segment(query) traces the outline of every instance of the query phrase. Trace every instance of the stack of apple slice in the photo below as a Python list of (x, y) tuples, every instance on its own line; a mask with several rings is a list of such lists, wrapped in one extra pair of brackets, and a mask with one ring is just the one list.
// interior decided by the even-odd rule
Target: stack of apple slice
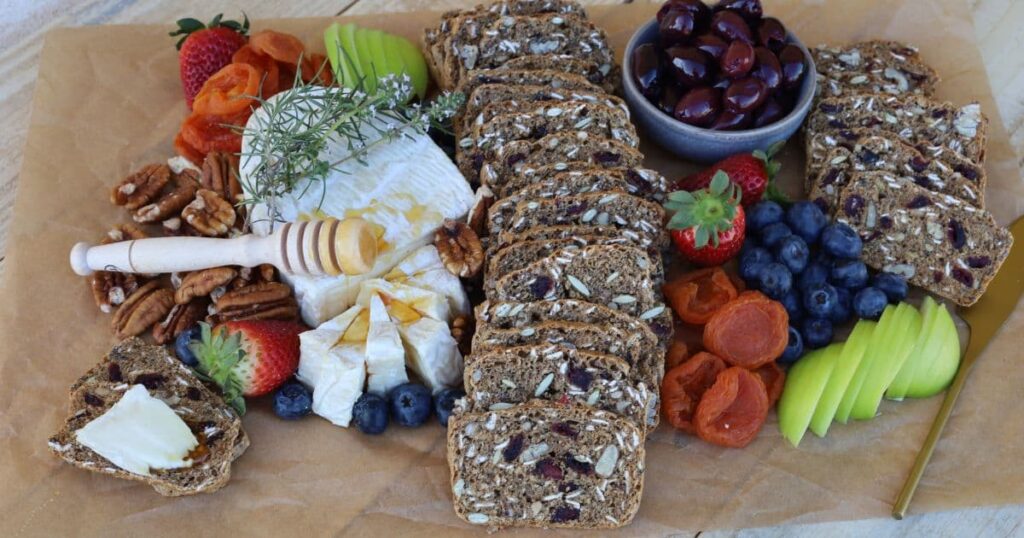
[(878, 322), (862, 321), (857, 323), (846, 342), (834, 344), (811, 352), (790, 369), (783, 394), (778, 404), (779, 426), (784, 437), (797, 447), (808, 428), (821, 438), (834, 420), (846, 424), (850, 418), (865, 420), (875, 417), (883, 396), (895, 400), (929, 397), (944, 390), (955, 376), (960, 360), (960, 344), (955, 325), (946, 307), (927, 296), (919, 311), (907, 303), (888, 306)]
[(379, 79), (390, 74), (398, 75), (405, 74), (409, 75), (417, 96), (423, 99), (426, 94), (429, 81), (429, 75), (425, 60), (415, 45), (405, 38), (378, 30), (362, 28), (351, 23), (343, 25), (334, 22), (324, 32), (326, 51), (336, 79), (342, 87), (354, 88), (362, 84), (365, 90), (371, 94), (375, 93)]

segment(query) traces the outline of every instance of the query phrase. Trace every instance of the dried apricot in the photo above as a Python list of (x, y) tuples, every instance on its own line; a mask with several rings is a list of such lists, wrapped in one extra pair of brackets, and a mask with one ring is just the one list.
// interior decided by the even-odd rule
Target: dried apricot
[(267, 55), (258, 52), (249, 45), (245, 45), (236, 51), (232, 57), (232, 63), (242, 63), (250, 65), (254, 67), (262, 72), (259, 93), (260, 96), (266, 99), (274, 95), (280, 91), (280, 70), (277, 61)]
[(225, 116), (248, 110), (256, 104), (254, 100), (245, 96), (257, 96), (263, 76), (262, 70), (246, 63), (234, 63), (226, 66), (210, 77), (204, 84), (195, 98), (192, 111), (200, 114)]
[(720, 307), (737, 297), (738, 293), (732, 281), (721, 267), (713, 267), (689, 272), (663, 285), (663, 291), (669, 303), (678, 316), (686, 323), (701, 325), (705, 324)]
[(251, 112), (247, 110), (241, 113), (230, 116), (219, 116), (200, 114), (194, 112), (183, 122), (180, 132), (182, 139), (200, 153), (204, 155), (212, 151), (222, 151), (236, 153), (241, 152), (241, 133), (237, 130), (244, 126)]
[(749, 291), (743, 293), (717, 310), (705, 326), (703, 336), (704, 347), (709, 351), (719, 356), (730, 365), (754, 369), (779, 357), (785, 349), (788, 341), (788, 315), (781, 303), (772, 300), (759, 292)]
[(251, 34), (248, 44), (256, 51), (267, 55), (280, 62), (297, 65), (305, 50), (304, 46), (298, 38), (292, 35), (271, 30), (265, 30)]
[(688, 347), (685, 342), (678, 340), (674, 340), (670, 346), (666, 354), (665, 361), (665, 367), (666, 371), (670, 370), (686, 361), (689, 355)]
[(694, 355), (687, 361), (673, 368), (666, 373), (662, 383), (661, 397), (662, 401), (662, 412), (668, 422), (678, 429), (693, 433), (693, 417), (702, 396), (707, 389), (715, 383), (717, 375), (727, 368), (722, 359), (710, 353), (701, 352)]
[(693, 418), (693, 426), (698, 436), (707, 442), (726, 447), (741, 448), (747, 445), (755, 438), (765, 422), (770, 405), (768, 395), (764, 384), (758, 375), (740, 367), (731, 367), (719, 373), (713, 385), (705, 391), (698, 405)]
[(329, 86), (333, 81), (333, 77), (331, 69), (326, 56), (316, 53), (310, 53), (308, 57), (303, 57), (301, 68), (301, 72), (303, 81), (308, 83), (313, 82), (320, 85)]
[(181, 133), (179, 131), (174, 140), (174, 147), (178, 155), (185, 157), (194, 164), (201, 167), (205, 154), (200, 151), (186, 141), (184, 139)]
[(785, 382), (785, 374), (776, 362), (772, 361), (754, 370), (754, 373), (760, 377), (766, 388), (769, 398), (769, 402), (770, 406), (774, 406), (782, 394)]

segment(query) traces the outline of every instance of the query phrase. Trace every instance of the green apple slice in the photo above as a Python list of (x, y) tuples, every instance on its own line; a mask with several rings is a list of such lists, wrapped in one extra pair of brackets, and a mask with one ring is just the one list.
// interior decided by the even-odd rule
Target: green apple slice
[(842, 344), (833, 344), (827, 347), (812, 351), (791, 367), (787, 375), (783, 393), (779, 401), (777, 409), (780, 432), (794, 447), (798, 446), (810, 423), (821, 396), (830, 378), (838, 356), (842, 348)]
[(863, 358), (877, 323), (870, 321), (864, 320), (857, 323), (842, 348), (836, 360), (836, 365), (831, 374), (815, 410), (810, 423), (810, 428), (813, 433), (821, 438), (825, 436), (834, 418), (840, 403), (849, 385)]
[(378, 79), (392, 72), (391, 62), (388, 58), (384, 42), (384, 34), (381, 30), (363, 29), (360, 31), (365, 34), (365, 38), (368, 47), (371, 65), (368, 72), (373, 74)]
[(341, 43), (339, 31), (341, 25), (338, 23), (333, 23), (324, 30), (324, 40), (326, 53), (331, 65), (332, 70), (335, 80), (342, 80), (343, 72), (342, 66), (339, 62), (342, 57), (341, 50)]
[(417, 47), (407, 39), (399, 36), (390, 35), (393, 48), (402, 59), (405, 67), (405, 72), (409, 75), (417, 95), (421, 99), (425, 98), (429, 79), (429, 74), (424, 57)]
[(351, 22), (340, 27), (339, 34), (345, 59), (342, 65), (346, 70), (346, 77), (343, 82), (345, 87), (353, 88), (358, 86), (362, 75), (359, 70), (359, 53), (356, 47), (355, 38), (356, 25)]
[(906, 396), (912, 398), (923, 398), (932, 396), (946, 389), (954, 378), (960, 365), (961, 355), (959, 336), (954, 322), (945, 305), (938, 305), (933, 328), (933, 338), (942, 341), (942, 345), (938, 347), (933, 354), (923, 356), (928, 360), (923, 362), (914, 372), (911, 381), (908, 386)]
[(364, 28), (356, 28), (354, 36), (355, 48), (359, 56), (357, 64), (358, 71), (364, 82), (364, 87), (369, 94), (375, 93), (377, 86), (377, 76), (374, 67), (374, 56), (370, 46), (368, 31)]
[(883, 312), (872, 333), (870, 340), (863, 357), (850, 381), (837, 409), (834, 420), (844, 424), (849, 420), (854, 404), (875, 361), (883, 354), (886, 347), (887, 332), (891, 326), (891, 318), (895, 315), (896, 306), (889, 305)]
[(937, 352), (937, 347), (941, 345), (941, 340), (937, 340), (934, 326), (938, 309), (938, 304), (931, 296), (926, 296), (920, 308), (922, 316), (922, 327), (915, 346), (885, 393), (886, 398), (899, 401), (905, 398), (909, 387), (917, 369), (931, 361), (931, 356)]
[(893, 325), (888, 332), (888, 344), (874, 362), (856, 399), (851, 414), (854, 419), (864, 420), (874, 418), (884, 394), (911, 352), (916, 343), (921, 330), (921, 316), (917, 309), (906, 303), (900, 303), (891, 321)]
[(355, 87), (359, 75), (352, 62), (352, 55), (354, 44), (348, 35), (354, 28), (352, 24), (342, 25), (334, 23), (325, 30), (325, 47), (336, 79), (341, 86), (349, 88)]

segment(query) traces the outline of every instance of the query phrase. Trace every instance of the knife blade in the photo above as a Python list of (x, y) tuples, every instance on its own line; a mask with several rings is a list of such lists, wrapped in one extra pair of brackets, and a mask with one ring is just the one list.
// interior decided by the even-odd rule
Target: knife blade
[(961, 311), (960, 315), (970, 327), (969, 341), (956, 376), (947, 391), (944, 400), (906, 481), (894, 505), (892, 514), (895, 519), (903, 519), (920, 480), (953, 409), (959, 395), (974, 364), (1015, 308), (1024, 290), (1024, 242), (1024, 217), (1020, 217), (1008, 227), (1015, 241), (1000, 270), (989, 284), (985, 293), (974, 305)]

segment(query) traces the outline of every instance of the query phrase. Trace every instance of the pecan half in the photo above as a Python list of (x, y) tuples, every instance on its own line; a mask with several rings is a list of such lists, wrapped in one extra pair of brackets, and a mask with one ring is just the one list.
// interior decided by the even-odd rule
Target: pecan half
[(494, 193), (485, 185), (477, 189), (475, 200), (468, 217), (467, 222), (468, 225), (480, 238), (486, 234), (486, 222), (488, 213), (495, 200)]
[(274, 282), (263, 282), (239, 289), (230, 291), (215, 299), (214, 311), (207, 320), (214, 324), (234, 320), (276, 319), (281, 320), (297, 320), (299, 311), (297, 303), (290, 288), (285, 284)]
[(196, 193), (195, 199), (185, 207), (182, 213), (182, 219), (205, 236), (215, 237), (227, 235), (236, 219), (236, 214), (232, 205), (215, 192), (207, 189), (199, 189)]
[(163, 321), (152, 326), (152, 335), (157, 344), (166, 344), (174, 340), (179, 334), (205, 318), (210, 300), (204, 297), (199, 297), (185, 304), (177, 304), (173, 306)]
[(127, 298), (139, 288), (140, 280), (138, 275), (127, 273), (103, 271), (97, 271), (90, 276), (90, 285), (94, 299), (101, 312), (110, 313), (118, 306), (124, 303)]
[(118, 224), (108, 232), (102, 241), (102, 244), (109, 244), (115, 242), (147, 238), (148, 236), (145, 232), (133, 224)]
[(140, 223), (150, 223), (171, 218), (183, 210), (194, 198), (199, 187), (198, 182), (193, 178), (194, 172), (187, 171), (177, 176), (174, 190), (160, 197), (157, 201), (143, 206), (136, 210), (132, 217), (134, 221)]
[(215, 289), (226, 285), (236, 277), (237, 271), (229, 266), (223, 266), (197, 271), (193, 271), (182, 278), (180, 284), (175, 292), (175, 303), (180, 305), (190, 302), (193, 298), (209, 296)]
[(467, 224), (447, 218), (435, 235), (435, 245), (444, 264), (448, 271), (462, 278), (472, 278), (480, 273), (484, 259), (483, 247), (478, 235)]
[(276, 268), (273, 265), (267, 264), (262, 264), (255, 268), (245, 267), (239, 268), (238, 275), (231, 282), (228, 287), (233, 290), (235, 290), (249, 286), (253, 284), (264, 282), (277, 282), (277, 276)]
[(172, 290), (160, 287), (160, 282), (154, 280), (138, 288), (119, 308), (112, 319), (112, 325), (118, 338), (125, 338), (139, 335), (151, 326), (165, 317), (174, 305)]
[(468, 356), (471, 351), (471, 343), (474, 330), (474, 319), (471, 317), (460, 315), (453, 320), (451, 330), (451, 334), (458, 344), (458, 348), (464, 356)]
[(207, 154), (202, 165), (202, 175), (200, 181), (203, 188), (214, 191), (227, 201), (233, 203), (238, 203), (243, 193), (238, 177), (238, 164), (237, 157), (229, 153), (221, 152), (212, 152)]
[(112, 189), (110, 198), (112, 203), (130, 210), (135, 210), (153, 200), (169, 182), (171, 172), (169, 167), (165, 164), (150, 164), (130, 174), (116, 186)]

